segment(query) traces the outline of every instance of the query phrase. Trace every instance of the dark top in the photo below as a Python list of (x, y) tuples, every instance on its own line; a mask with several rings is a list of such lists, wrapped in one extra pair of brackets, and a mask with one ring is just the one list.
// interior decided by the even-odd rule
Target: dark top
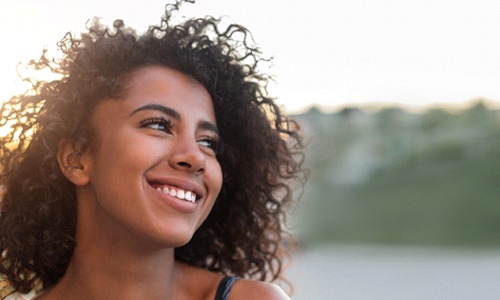
[(221, 281), (218, 286), (216, 293), (215, 300), (228, 300), (228, 297), (231, 289), (235, 281), (239, 279), (239, 277), (237, 277), (225, 276)]

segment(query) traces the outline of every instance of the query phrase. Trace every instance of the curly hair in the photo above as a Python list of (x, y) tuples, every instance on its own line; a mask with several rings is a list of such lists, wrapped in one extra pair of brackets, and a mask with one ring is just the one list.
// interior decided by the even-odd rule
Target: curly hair
[(95, 20), (88, 26), (88, 31), (77, 38), (68, 33), (57, 45), (63, 56), (60, 60), (50, 59), (45, 51), (39, 60), (32, 60), (28, 65), (37, 70), (49, 70), (60, 77), (50, 82), (26, 78), (33, 85), (30, 90), (7, 101), (0, 107), (0, 127), (8, 127), (10, 132), (1, 138), (0, 151), (0, 185), (3, 189), (0, 210), (0, 246), (1, 256), (0, 273), (20, 292), (28, 292), (40, 284), (45, 288), (55, 285), (64, 274), (75, 247), (76, 213), (75, 188), (60, 171), (56, 157), (60, 141), (66, 139), (73, 140), (88, 148), (92, 142), (92, 131), (89, 120), (95, 108), (102, 99), (117, 98), (126, 92), (128, 80), (134, 71), (147, 66), (165, 66), (192, 77), (201, 83), (211, 95), (217, 122), (225, 147), (217, 156), (223, 172), (223, 187), (211, 213), (188, 244), (175, 250), (176, 259), (198, 267), (233, 275), (262, 280), (274, 280), (280, 276), (289, 239), (285, 226), (285, 213), (292, 199), (292, 194), (304, 183), (307, 173), (303, 166), (303, 144), (298, 124), (284, 114), (267, 92), (266, 88), (271, 76), (259, 72), (258, 67), (264, 59), (259, 49), (254, 46), (249, 31), (241, 25), (232, 24), (221, 29), (220, 19), (209, 17), (184, 20), (178, 24), (172, 24), (172, 15), (182, 2), (195, 2), (188, 0), (167, 5), (160, 25), (150, 27), (146, 33), (139, 35), (118, 19), (110, 29)]

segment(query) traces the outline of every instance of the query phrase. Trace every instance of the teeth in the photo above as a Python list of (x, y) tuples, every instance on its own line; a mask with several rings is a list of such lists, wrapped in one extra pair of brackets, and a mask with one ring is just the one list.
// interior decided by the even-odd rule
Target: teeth
[(185, 191), (181, 189), (176, 190), (172, 188), (170, 189), (167, 187), (158, 187), (157, 190), (165, 194), (184, 200), (189, 201), (194, 203), (196, 200), (196, 194), (192, 192), (188, 191)]
[(185, 195), (184, 199), (190, 201), (194, 203), (196, 200), (196, 194), (193, 193), (188, 191), (188, 192), (185, 193)]

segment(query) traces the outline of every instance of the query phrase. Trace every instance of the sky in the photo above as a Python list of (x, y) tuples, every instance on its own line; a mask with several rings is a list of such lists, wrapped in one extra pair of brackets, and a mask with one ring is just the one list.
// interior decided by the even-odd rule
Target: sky
[[(287, 0), (197, 0), (196, 4), (185, 4), (180, 13), (188, 17), (209, 15), (225, 17), (227, 21), (243, 24), (252, 32), (254, 39), (266, 56), (275, 57), (269, 72), (277, 78), (270, 91), (289, 112), (303, 111), (313, 105), (332, 110), (345, 106), (359, 106), (398, 105), (415, 109), (421, 109), (437, 105), (452, 107), (463, 107), (478, 98), (488, 99), (490, 104), (500, 108), (500, 1), (470, 0), (455, 1), (437, 0), (404, 1), (396, 0), (309, 0), (305, 1)], [(125, 23), (139, 31), (159, 22), (166, 0), (124, 0), (120, 1), (96, 0), (0, 0), (0, 34), (2, 38), (0, 50), (0, 100), (20, 91), (16, 74), (16, 64), (40, 56), (42, 47), (52, 48), (67, 31), (78, 33), (84, 30), (86, 21), (95, 16), (101, 17), (104, 23), (111, 24), (114, 19), (123, 19)]]

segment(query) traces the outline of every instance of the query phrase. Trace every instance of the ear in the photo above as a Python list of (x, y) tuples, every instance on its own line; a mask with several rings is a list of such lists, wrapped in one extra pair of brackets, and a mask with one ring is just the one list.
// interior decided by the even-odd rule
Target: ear
[(90, 167), (90, 153), (89, 149), (83, 150), (82, 146), (76, 142), (72, 140), (62, 140), (59, 145), (57, 156), (58, 163), (61, 170), (65, 177), (76, 185), (79, 186), (83, 186), (89, 183), (90, 179), (89, 175)]

